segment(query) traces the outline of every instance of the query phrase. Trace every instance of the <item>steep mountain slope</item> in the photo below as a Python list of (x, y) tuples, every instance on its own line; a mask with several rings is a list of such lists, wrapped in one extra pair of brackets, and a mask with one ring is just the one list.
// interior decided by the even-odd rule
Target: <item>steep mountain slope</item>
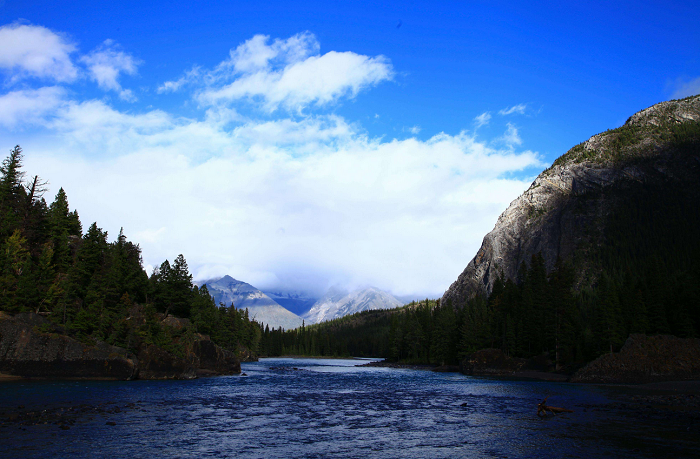
[(350, 293), (335, 289), (330, 289), (322, 298), (318, 300), (308, 312), (302, 316), (308, 324), (312, 324), (334, 319), (362, 311), (394, 308), (402, 305), (402, 303), (391, 295), (384, 291), (371, 287), (365, 289), (357, 290)]
[[(442, 300), (461, 305), (478, 294), (489, 294), (500, 273), (506, 278), (516, 280), (522, 263), (528, 264), (534, 254), (541, 253), (548, 272), (553, 269), (558, 260), (571, 263), (576, 268), (576, 286), (580, 288), (595, 284), (601, 271), (600, 247), (607, 245), (613, 250), (620, 235), (613, 236), (611, 224), (617, 215), (624, 213), (629, 203), (655, 196), (659, 205), (637, 206), (650, 214), (649, 219), (664, 211), (671, 225), (681, 225), (684, 218), (696, 218), (700, 175), (700, 95), (685, 99), (660, 103), (633, 115), (622, 127), (596, 135), (573, 148), (537, 177), (528, 190), (515, 200), (499, 218), (493, 230), (485, 236), (482, 246), (463, 272), (444, 294)], [(667, 205), (678, 206), (678, 211), (668, 212)], [(638, 231), (636, 226), (627, 226), (626, 231)], [(678, 235), (682, 239), (693, 239), (689, 234)], [(666, 235), (662, 240), (666, 242), (674, 237)]]
[(302, 319), (277, 303), (261, 291), (251, 285), (228, 276), (209, 280), (199, 283), (200, 286), (206, 284), (209, 292), (214, 298), (217, 304), (223, 303), (229, 307), (232, 302), (237, 309), (248, 309), (250, 318), (274, 328), (292, 329), (302, 325)]
[(285, 291), (278, 290), (274, 291), (264, 291), (265, 294), (286, 309), (300, 316), (308, 311), (318, 299), (317, 295), (312, 295), (306, 292), (292, 291)]

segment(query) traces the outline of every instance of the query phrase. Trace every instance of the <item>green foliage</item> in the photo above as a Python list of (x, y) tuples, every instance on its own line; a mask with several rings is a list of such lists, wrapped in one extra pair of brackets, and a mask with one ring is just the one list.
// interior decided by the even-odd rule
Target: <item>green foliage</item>
[[(122, 230), (114, 242), (108, 242), (108, 234), (93, 222), (84, 235), (77, 211), (70, 209), (65, 191), (61, 188), (49, 207), (42, 198), (44, 184), (35, 176), (30, 184), (23, 184), (22, 149), (16, 146), (0, 168), (0, 310), (11, 312), (33, 311), (45, 315), (65, 332), (87, 344), (100, 340), (135, 351), (140, 344), (153, 344), (181, 357), (197, 332), (208, 334), (218, 345), (236, 351), (242, 346), (255, 351), (260, 339), (260, 325), (248, 319), (247, 312), (215, 305), (206, 288), (199, 289), (193, 285), (184, 256), (179, 254), (171, 267), (167, 259), (150, 279), (143, 270), (140, 246), (127, 240)], [(168, 327), (162, 320), (171, 314), (191, 319), (193, 325), (182, 328)]]
[(341, 357), (345, 356), (370, 357), (387, 357), (396, 361), (420, 363), (453, 364), (457, 362), (457, 344), (460, 337), (458, 327), (459, 320), (457, 313), (451, 305), (440, 306), (439, 301), (426, 300), (394, 309), (365, 311), (329, 321), (288, 331), (265, 328), (262, 332), (260, 348), (261, 354), (269, 356), (294, 355)]

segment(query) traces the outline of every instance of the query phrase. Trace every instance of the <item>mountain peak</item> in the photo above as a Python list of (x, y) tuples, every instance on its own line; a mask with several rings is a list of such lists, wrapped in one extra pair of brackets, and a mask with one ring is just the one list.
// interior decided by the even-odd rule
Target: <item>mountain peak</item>
[(389, 309), (401, 306), (403, 303), (395, 298), (390, 294), (375, 287), (368, 287), (363, 289), (358, 289), (348, 293), (336, 288), (331, 288), (322, 298), (317, 301), (307, 313), (302, 316), (309, 324), (317, 323), (342, 317), (346, 315), (368, 310), (385, 309)]
[(302, 319), (279, 304), (261, 291), (249, 284), (235, 279), (228, 275), (217, 279), (203, 282), (202, 285), (206, 285), (209, 292), (214, 298), (217, 304), (222, 303), (228, 306), (232, 304), (238, 309), (248, 309), (250, 318), (273, 328), (281, 327), (287, 329), (296, 328), (302, 324)]

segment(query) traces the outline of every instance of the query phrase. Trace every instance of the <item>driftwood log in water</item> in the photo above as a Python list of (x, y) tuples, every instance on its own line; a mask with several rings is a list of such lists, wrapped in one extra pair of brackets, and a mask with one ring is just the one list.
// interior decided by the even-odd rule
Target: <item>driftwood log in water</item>
[(538, 410), (537, 413), (538, 416), (546, 416), (548, 411), (555, 415), (558, 413), (573, 413), (573, 410), (566, 409), (564, 408), (554, 407), (546, 405), (546, 402), (549, 397), (546, 397), (542, 402), (537, 405)]

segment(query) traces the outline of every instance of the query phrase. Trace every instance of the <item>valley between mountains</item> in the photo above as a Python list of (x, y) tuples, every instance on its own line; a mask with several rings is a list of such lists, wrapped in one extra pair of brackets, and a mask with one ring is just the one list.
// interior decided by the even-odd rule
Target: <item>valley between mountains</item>
[(472, 260), (440, 299), (405, 302), (373, 287), (350, 291), (334, 288), (319, 296), (295, 291), (263, 291), (229, 276), (194, 283), (183, 254), (164, 262), (149, 275), (143, 270), (140, 247), (121, 233), (112, 243), (95, 222), (84, 231), (76, 209), (71, 210), (62, 188), (49, 206), (40, 194), (41, 178), (26, 179), (19, 145), (2, 164), (0, 184), (1, 297), (0, 302), (0, 373), (15, 377), (51, 377), (179, 379), (238, 372), (240, 360), (285, 355), (383, 357), (394, 363), (432, 365), (472, 374), (515, 375), (533, 371), (582, 382), (618, 382), (700, 378), (700, 204), (700, 95), (656, 104), (631, 116), (624, 125), (594, 136), (569, 150), (536, 178), (529, 188), (504, 211)]

